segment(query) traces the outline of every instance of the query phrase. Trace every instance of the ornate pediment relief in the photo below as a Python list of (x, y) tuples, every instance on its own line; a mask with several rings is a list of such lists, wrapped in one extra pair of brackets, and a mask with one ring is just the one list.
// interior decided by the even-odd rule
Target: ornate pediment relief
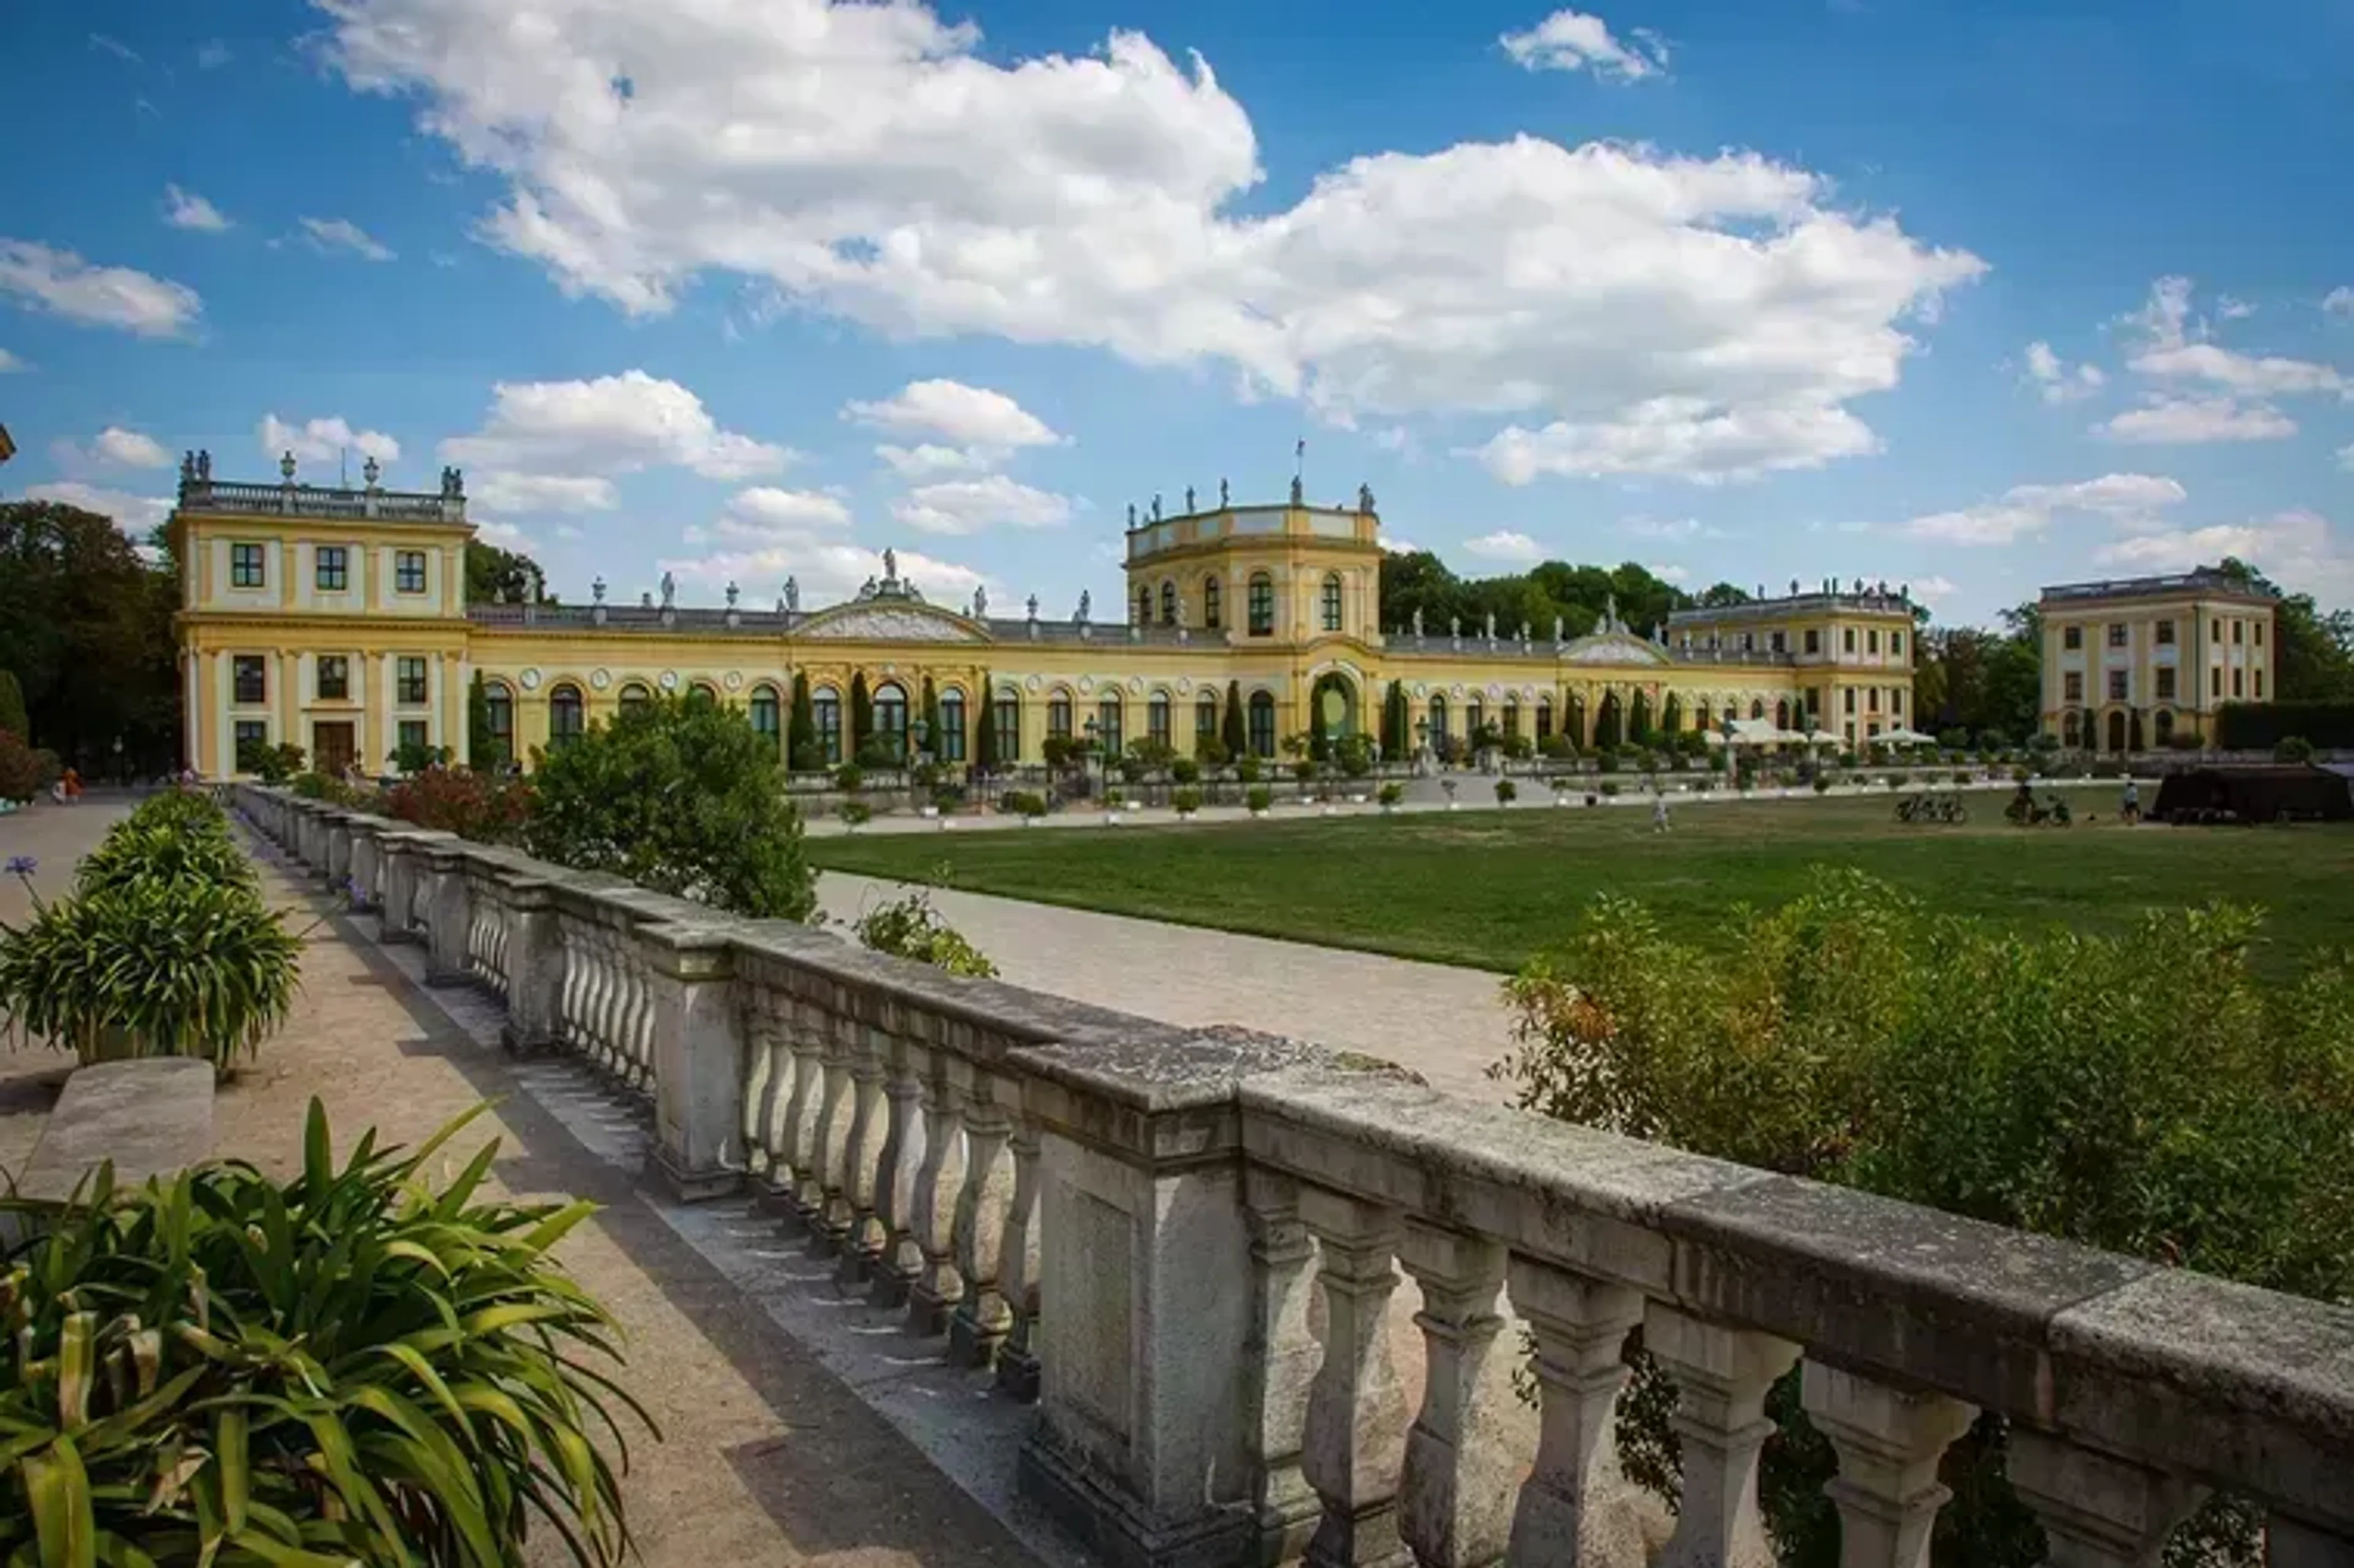
[(1655, 645), (1626, 632), (1600, 632), (1571, 641), (1560, 656), (1564, 663), (1587, 665), (1628, 665), (1644, 666), (1663, 665), (1670, 662), (1665, 652)]
[(989, 641), (984, 632), (971, 621), (951, 613), (915, 604), (856, 602), (813, 615), (791, 631), (795, 639), (812, 641), (917, 641), (977, 643)]

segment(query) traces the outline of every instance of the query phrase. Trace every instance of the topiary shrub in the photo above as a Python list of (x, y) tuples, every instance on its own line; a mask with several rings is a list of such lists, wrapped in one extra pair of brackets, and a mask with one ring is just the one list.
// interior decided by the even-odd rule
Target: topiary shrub
[(1396, 781), (1388, 781), (1382, 784), (1377, 790), (1377, 803), (1383, 808), (1393, 809), (1402, 802), (1405, 792), (1404, 786)]
[(1263, 784), (1249, 788), (1246, 797), (1247, 809), (1255, 814), (1263, 814), (1272, 807), (1272, 790)]
[(1202, 803), (1202, 792), (1198, 788), (1182, 787), (1173, 791), (1172, 801), (1173, 809), (1181, 814), (1191, 814), (1199, 810)]
[(2282, 738), (2274, 747), (2273, 756), (2275, 762), (2285, 764), (2308, 763), (2314, 756), (2314, 747), (2302, 736), (2289, 736)]
[(850, 800), (843, 802), (837, 809), (837, 814), (848, 829), (854, 830), (869, 822), (873, 815), (873, 809), (866, 801), (856, 800)]
[[(39, 1233), (0, 1280), (0, 1308), (16, 1330), (17, 1353), (0, 1362), (0, 1420), (11, 1461), (0, 1473), (0, 1560), (43, 1564), (416, 1563), (429, 1568), (511, 1568), (566, 1557), (585, 1567), (622, 1562), (631, 1549), (615, 1469), (629, 1452), (616, 1413), (652, 1421), (593, 1361), (619, 1362), (617, 1324), (547, 1254), (596, 1205), (476, 1202), (500, 1145), (491, 1141), (436, 1194), (437, 1154), (482, 1106), (407, 1156), (366, 1136), (338, 1170), (323, 1107), (312, 1101), (302, 1171), (281, 1184), (240, 1161), (205, 1165), (171, 1182), (120, 1190), (105, 1166), (74, 1202), (5, 1202)], [(547, 1552), (530, 1539), (536, 1521), (547, 1523)]]
[(1513, 780), (1506, 779), (1500, 779), (1495, 781), (1494, 789), (1496, 799), (1500, 806), (1511, 804), (1517, 798), (1517, 788)]

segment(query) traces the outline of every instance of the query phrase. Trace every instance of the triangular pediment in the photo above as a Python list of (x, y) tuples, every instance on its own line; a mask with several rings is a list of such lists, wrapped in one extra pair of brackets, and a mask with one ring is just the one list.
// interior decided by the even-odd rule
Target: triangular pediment
[(793, 638), (813, 641), (981, 642), (990, 641), (982, 628), (966, 617), (929, 606), (903, 600), (896, 602), (857, 601), (814, 613), (792, 630)]
[(1628, 632), (1615, 630), (1596, 633), (1572, 641), (1559, 657), (1565, 663), (1609, 665), (1662, 665), (1670, 662), (1665, 652), (1656, 645)]

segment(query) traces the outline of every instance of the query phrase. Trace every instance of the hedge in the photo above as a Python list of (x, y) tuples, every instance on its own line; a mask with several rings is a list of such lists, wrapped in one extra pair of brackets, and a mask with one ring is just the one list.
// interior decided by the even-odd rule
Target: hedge
[(2269, 751), (2285, 736), (2300, 736), (2319, 748), (2354, 748), (2354, 701), (2294, 700), (2262, 704), (2232, 703), (2222, 705), (2218, 714), (2218, 739), (2224, 749)]

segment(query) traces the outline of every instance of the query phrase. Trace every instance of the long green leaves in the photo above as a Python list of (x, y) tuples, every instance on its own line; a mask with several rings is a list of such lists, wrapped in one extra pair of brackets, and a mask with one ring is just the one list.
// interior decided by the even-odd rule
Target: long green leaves
[(42, 1229), (0, 1272), (0, 1316), (16, 1350), (0, 1366), (0, 1562), (58, 1568), (206, 1561), (228, 1568), (364, 1564), (515, 1568), (535, 1518), (550, 1525), (574, 1563), (601, 1568), (624, 1557), (629, 1542), (616, 1475), (629, 1455), (617, 1411), (652, 1424), (596, 1361), (620, 1362), (611, 1317), (546, 1255), (594, 1206), (474, 1202), (494, 1142), (446, 1190), (429, 1183), (425, 1165), (473, 1112), (415, 1151), (376, 1150), (371, 1135), (337, 1168), (323, 1109), (313, 1102), (302, 1173), (281, 1185), (235, 1161), (118, 1192), (106, 1171), (74, 1204), (6, 1203)]

